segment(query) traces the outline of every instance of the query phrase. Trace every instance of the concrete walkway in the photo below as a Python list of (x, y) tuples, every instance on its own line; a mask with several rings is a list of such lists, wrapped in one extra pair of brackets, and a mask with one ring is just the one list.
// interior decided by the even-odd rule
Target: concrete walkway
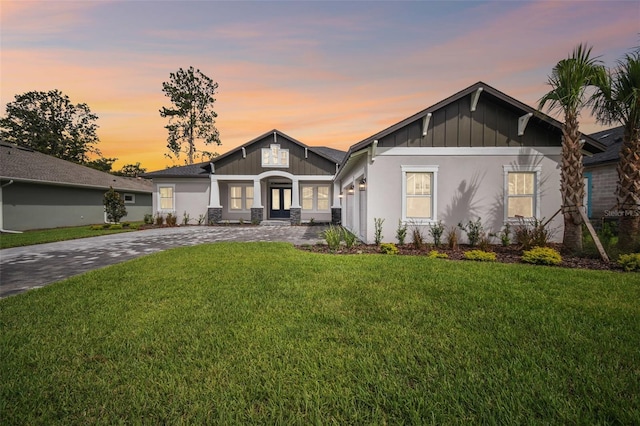
[(268, 241), (289, 242), (295, 245), (312, 244), (322, 241), (323, 226), (191, 226), (189, 227), (163, 228), (124, 233), (74, 240), (0, 250), (0, 298), (17, 294), (96, 269), (174, 247), (186, 246), (223, 241)]

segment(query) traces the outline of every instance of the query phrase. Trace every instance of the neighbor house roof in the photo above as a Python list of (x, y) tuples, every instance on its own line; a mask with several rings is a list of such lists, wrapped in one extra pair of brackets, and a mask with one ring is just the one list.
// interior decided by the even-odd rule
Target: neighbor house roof
[(263, 140), (266, 137), (275, 133), (303, 147), (336, 164), (340, 164), (346, 156), (346, 152), (332, 148), (326, 147), (314, 147), (308, 146), (276, 129), (273, 129), (223, 154), (213, 158), (209, 161), (190, 165), (173, 167), (162, 170), (146, 173), (142, 176), (150, 178), (198, 177), (208, 177), (210, 169), (209, 165), (229, 156), (253, 144)]
[[(480, 81), (429, 107), (351, 146), (345, 158), (346, 162), (352, 153), (359, 151), (369, 146), (376, 140), (378, 140), (416, 121), (424, 118), (427, 114), (432, 113), (469, 95), (482, 89), (481, 96), (489, 96), (495, 101), (508, 107), (518, 109), (525, 113), (532, 113), (534, 118), (559, 129), (562, 129), (562, 123), (536, 109), (529, 106)], [(585, 141), (584, 150), (593, 153), (601, 152), (605, 149), (605, 145), (587, 135), (583, 135)]]
[(619, 127), (608, 129), (591, 134), (590, 137), (597, 140), (606, 146), (606, 150), (603, 152), (597, 153), (589, 157), (585, 156), (582, 163), (586, 166), (592, 166), (601, 164), (618, 162), (619, 158), (619, 153), (621, 149), (623, 140), (624, 130), (624, 126), (619, 126)]
[(107, 190), (110, 186), (116, 190), (123, 191), (152, 193), (152, 182), (139, 178), (132, 178), (116, 176), (81, 165), (12, 144), (0, 142), (0, 179), (5, 180), (67, 186), (98, 188)]

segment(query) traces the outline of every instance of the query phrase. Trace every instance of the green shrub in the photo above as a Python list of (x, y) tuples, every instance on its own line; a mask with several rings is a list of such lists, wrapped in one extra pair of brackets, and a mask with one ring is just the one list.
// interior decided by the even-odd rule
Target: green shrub
[(421, 250), (424, 245), (424, 237), (420, 228), (416, 227), (414, 227), (412, 231), (412, 239), (413, 245), (416, 250)]
[(328, 245), (330, 250), (336, 250), (339, 248), (342, 237), (342, 228), (338, 226), (330, 225), (328, 229), (324, 231), (324, 237)]
[(167, 225), (172, 227), (177, 225), (177, 216), (171, 213), (168, 213), (165, 220)]
[(384, 218), (374, 218), (375, 242), (376, 245), (380, 245), (380, 244), (382, 240), (382, 225), (384, 221)]
[(392, 243), (381, 243), (380, 246), (380, 252), (384, 254), (391, 254), (393, 255), (398, 254), (398, 248)]
[(634, 271), (640, 271), (640, 253), (633, 253), (629, 254), (624, 254), (619, 256), (617, 263), (622, 266), (624, 270), (629, 272)]
[(402, 220), (398, 220), (398, 227), (396, 232), (396, 236), (399, 245), (404, 245), (406, 236), (407, 234), (407, 224), (402, 222)]
[(496, 254), (492, 252), (487, 252), (480, 250), (471, 250), (464, 253), (464, 257), (466, 260), (481, 261), (493, 262), (497, 260)]
[(433, 240), (435, 246), (438, 247), (441, 245), (441, 240), (443, 233), (444, 235), (445, 228), (441, 221), (438, 221), (437, 224), (430, 224), (429, 227), (429, 232)]
[(106, 223), (101, 225), (102, 229), (109, 229), (111, 225), (112, 224)]
[(123, 229), (123, 225), (121, 224), (111, 224), (108, 229), (111, 230), (118, 230)]
[(158, 226), (162, 226), (164, 222), (164, 217), (159, 212), (155, 218), (155, 224)]
[(480, 217), (474, 222), (469, 220), (467, 224), (458, 223), (458, 227), (467, 234), (467, 238), (470, 246), (473, 247), (477, 245), (484, 233), (484, 232)]
[(448, 254), (443, 252), (439, 252), (436, 250), (431, 250), (426, 257), (431, 258), (447, 259), (449, 258)]
[(548, 247), (534, 247), (533, 249), (525, 251), (522, 257), (522, 261), (526, 263), (546, 265), (558, 265), (562, 262), (562, 258), (559, 252), (552, 248)]
[(110, 187), (108, 191), (104, 194), (103, 198), (103, 202), (108, 221), (118, 223), (121, 218), (127, 215), (127, 213), (123, 197), (111, 187)]
[(143, 222), (148, 225), (153, 224), (153, 215), (151, 214), (145, 214), (144, 217)]
[(182, 225), (186, 226), (187, 225), (188, 225), (191, 219), (189, 213), (188, 214), (185, 210), (183, 214)]
[(524, 251), (535, 247), (543, 247), (547, 246), (551, 236), (549, 231), (544, 224), (544, 219), (540, 220), (534, 218), (532, 221), (526, 223), (524, 219), (520, 219), (520, 224), (516, 227), (514, 231), (516, 242), (521, 246)]
[(97, 230), (101, 230), (103, 229), (103, 225), (91, 225), (89, 229), (92, 230), (96, 231)]
[(344, 228), (342, 228), (342, 233), (345, 243), (347, 249), (351, 249), (355, 244), (357, 240), (356, 236), (355, 235)]
[(131, 223), (129, 222), (123, 222), (121, 223), (124, 228), (129, 228), (131, 225)]
[(200, 214), (198, 218), (197, 224), (200, 225), (202, 225), (204, 223), (206, 216), (204, 214)]

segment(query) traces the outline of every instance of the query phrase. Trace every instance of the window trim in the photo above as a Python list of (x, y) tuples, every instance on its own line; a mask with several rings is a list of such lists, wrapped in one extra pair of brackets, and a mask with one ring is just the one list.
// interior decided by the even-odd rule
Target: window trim
[[(289, 168), (290, 162), (290, 158), (289, 149), (283, 149), (280, 144), (270, 144), (269, 148), (261, 148), (261, 166), (267, 168)], [(283, 153), (286, 153), (286, 164), (281, 161)], [(269, 154), (267, 155), (268, 160), (265, 164), (265, 153)]]
[[(123, 195), (123, 199), (125, 204), (135, 204), (135, 194), (131, 193), (124, 193)], [(127, 197), (129, 197), (132, 199), (128, 200), (127, 201)]]
[[(158, 212), (174, 212), (176, 205), (175, 203), (176, 199), (175, 184), (158, 184), (157, 189), (157, 208)], [(162, 188), (172, 188), (172, 208), (169, 209), (161, 207), (162, 202), (161, 204), (162, 198), (160, 193)]]
[[(437, 201), (438, 187), (438, 175), (439, 165), (402, 165), (401, 168), (402, 173), (401, 184), (402, 190), (401, 194), (402, 200), (402, 221), (418, 224), (430, 224), (437, 223), (438, 219)], [(407, 184), (406, 186), (407, 173), (432, 173), (432, 189), (431, 197), (432, 203), (431, 207), (432, 211), (432, 218), (419, 218), (407, 217)]]
[[(249, 212), (251, 209), (253, 204), (253, 200), (249, 206), (247, 200), (247, 188), (255, 189), (253, 183), (228, 183), (228, 197), (227, 211), (230, 213), (240, 213)], [(231, 201), (232, 199), (232, 187), (237, 187), (241, 188), (241, 193), (242, 209), (233, 209)], [(255, 194), (251, 199), (255, 198)]]
[[(300, 183), (300, 198), (301, 211), (308, 213), (325, 213), (330, 212), (331, 208), (331, 185), (322, 183), (316, 183), (304, 184)], [(327, 199), (328, 205), (327, 209), (319, 209), (318, 206), (319, 197), (318, 196), (318, 188), (323, 187), (328, 189)], [(304, 188), (311, 187), (312, 189), (312, 209), (305, 209), (302, 207), (304, 199), (303, 196)]]
[(533, 217), (526, 217), (522, 220), (528, 221), (535, 219), (540, 219), (540, 201), (541, 197), (540, 190), (540, 178), (542, 167), (540, 166), (512, 165), (503, 165), (503, 223), (516, 223), (520, 221), (520, 218), (512, 217), (508, 217), (508, 202), (510, 197), (508, 188), (509, 178), (509, 173), (533, 173), (534, 175), (533, 211), (534, 215)]

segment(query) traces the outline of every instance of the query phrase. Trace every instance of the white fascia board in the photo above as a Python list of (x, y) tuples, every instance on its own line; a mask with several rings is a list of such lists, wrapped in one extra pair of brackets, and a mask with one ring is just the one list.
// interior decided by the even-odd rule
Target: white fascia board
[(154, 191), (151, 189), (146, 190), (142, 189), (134, 189), (110, 185), (110, 186), (84, 184), (50, 181), (33, 179), (10, 177), (1, 176), (2, 179), (11, 180), (15, 182), (38, 184), (53, 186), (71, 187), (108, 190), (111, 186), (115, 190), (121, 192), (144, 193), (150, 194)]
[(353, 167), (353, 163), (362, 155), (368, 155), (369, 151), (368, 147), (358, 151), (357, 151), (350, 155), (347, 161), (344, 166), (338, 172), (334, 177), (335, 180), (339, 180), (342, 175), (347, 171)]
[(259, 175), (211, 175), (215, 180), (222, 181), (248, 181), (261, 180), (267, 177), (284, 177), (290, 179), (294, 178), (300, 182), (307, 181), (333, 181), (333, 175), (292, 175), (288, 173), (285, 174), (276, 172), (275, 173), (265, 172)]
[(549, 155), (561, 155), (561, 147), (394, 147), (392, 148), (378, 148), (378, 156), (522, 156)]

